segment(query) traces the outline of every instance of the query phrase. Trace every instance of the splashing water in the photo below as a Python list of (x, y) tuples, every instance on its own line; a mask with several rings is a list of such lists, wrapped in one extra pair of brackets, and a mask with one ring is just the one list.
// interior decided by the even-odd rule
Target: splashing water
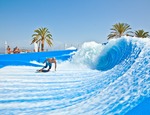
[(59, 62), (58, 65), (57, 71), (55, 72), (53, 67), (51, 72), (45, 73), (35, 73), (35, 70), (40, 67), (22, 66), (6, 66), (0, 69), (0, 114), (5, 115), (31, 114), (50, 115), (103, 115), (126, 114), (130, 110), (138, 105), (150, 96), (150, 39), (145, 39), (129, 38), (125, 37), (123, 38), (110, 40), (108, 44), (104, 45), (99, 44), (95, 42), (88, 42), (84, 43), (82, 47), (74, 54), (70, 60)]

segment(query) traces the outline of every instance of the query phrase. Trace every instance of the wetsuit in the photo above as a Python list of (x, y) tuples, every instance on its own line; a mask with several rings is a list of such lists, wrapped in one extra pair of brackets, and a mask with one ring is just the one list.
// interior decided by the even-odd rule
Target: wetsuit
[[(47, 72), (51, 69), (52, 65), (53, 64), (48, 61), (46, 61), (46, 65), (42, 68), (42, 72)], [(48, 70), (44, 70), (44, 68), (47, 68), (48, 66)]]

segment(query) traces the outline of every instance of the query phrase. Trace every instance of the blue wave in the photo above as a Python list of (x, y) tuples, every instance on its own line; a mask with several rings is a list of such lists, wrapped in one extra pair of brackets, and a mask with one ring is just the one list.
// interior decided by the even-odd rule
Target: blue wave
[[(131, 101), (129, 98), (128, 102), (133, 101), (130, 106), (131, 107), (127, 107), (123, 112), (119, 114), (126, 114), (124, 113), (130, 114), (128, 115), (135, 113), (141, 109), (145, 111), (147, 110), (145, 108), (140, 106), (141, 102), (145, 100), (149, 100), (150, 94), (150, 69), (149, 71), (150, 65), (150, 44), (149, 46), (150, 41), (149, 39), (133, 38), (118, 38), (120, 39), (115, 39), (111, 40), (105, 45), (103, 46), (102, 50), (98, 53), (95, 53), (93, 49), (88, 50), (88, 52), (84, 52), (85, 49), (89, 49), (89, 47), (79, 51), (77, 55), (79, 58), (75, 57), (77, 59), (81, 58), (81, 61), (83, 57), (84, 59), (83, 64), (88, 65), (90, 68), (98, 70), (102, 72), (98, 81), (96, 82), (95, 82), (99, 88), (95, 87), (97, 88), (95, 89), (102, 90), (109, 87), (109, 85), (118, 88), (115, 86), (116, 84), (119, 88), (122, 85), (127, 83), (131, 87), (129, 90), (131, 94), (130, 95)], [(131, 109), (138, 105), (140, 107), (136, 109), (133, 109), (134, 112), (130, 112), (133, 111)], [(97, 61), (91, 61), (93, 57), (96, 54), (96, 58), (94, 59)], [(114, 112), (120, 107), (116, 107), (112, 112), (116, 113)], [(115, 82), (116, 83), (114, 86), (110, 85)], [(119, 109), (123, 108), (123, 105), (119, 104), (121, 108)], [(89, 52), (93, 52), (93, 53), (92, 57)], [(148, 112), (144, 112), (142, 113), (147, 114), (148, 114)], [(139, 95), (135, 95), (135, 93), (139, 93)], [(146, 103), (144, 106), (148, 106)], [(125, 93), (126, 90), (122, 91)], [(127, 112), (127, 111), (131, 111), (128, 113)], [(142, 83), (139, 81), (143, 81)], [(83, 62), (78, 62), (81, 63)]]
[[(97, 60), (96, 67), (97, 70), (104, 71), (108, 71), (107, 74), (109, 76), (112, 74), (116, 73), (115, 76), (110, 76), (114, 78), (110, 78), (110, 79), (114, 79), (114, 81), (118, 79), (122, 79), (124, 75), (127, 79), (128, 79), (132, 80), (130, 81), (132, 85), (131, 87), (137, 87), (130, 92), (132, 93), (136, 93), (140, 92), (137, 101), (132, 103), (129, 109), (121, 113), (123, 114), (132, 115), (139, 115), (143, 114), (145, 115), (149, 115), (150, 111), (149, 107), (148, 106), (150, 103), (150, 69), (149, 71), (150, 65), (150, 49), (149, 44), (150, 40), (148, 39), (143, 40), (138, 38), (120, 38), (120, 39), (112, 41), (109, 42), (104, 48), (100, 54)], [(139, 79), (144, 82), (140, 83)], [(138, 88), (139, 86), (140, 88), (140, 89)]]
[[(91, 43), (85, 43), (75, 54), (69, 61), (58, 63), (58, 67), (61, 66), (57, 72), (41, 73), (34, 73), (35, 68), (17, 66), (13, 68), (12, 67), (8, 67), (0, 69), (0, 85), (1, 83), (0, 92), (0, 114), (6, 115), (17, 114), (43, 114), (57, 115), (55, 114), (64, 115), (112, 115), (116, 114), (123, 115), (125, 114), (130, 115), (134, 114), (139, 115), (138, 112), (141, 111), (145, 115), (149, 115), (149, 108), (147, 108), (150, 103), (150, 50), (149, 39), (129, 38), (121, 38), (117, 39), (111, 40), (105, 45), (101, 45), (93, 42)], [(9, 62), (9, 58), (5, 58), (8, 63), (17, 64), (21, 65), (26, 63), (30, 59), (16, 60), (18, 61)], [(61, 55), (57, 55), (58, 58), (62, 58), (64, 55), (68, 59), (69, 54), (64, 54), (63, 55), (61, 51)], [(40, 56), (36, 58), (40, 61), (44, 60), (45, 57)], [(2, 59), (0, 59), (0, 66), (6, 65), (5, 64)], [(88, 66), (83, 69), (81, 68), (84, 66)], [(58, 54), (55, 51), (54, 55)], [(69, 69), (73, 67), (73, 70)]]
[[(120, 39), (115, 41), (111, 41), (105, 46), (100, 55), (98, 59), (97, 58), (97, 62), (96, 69), (104, 71), (111, 69), (115, 66), (119, 64), (120, 63), (125, 60), (129, 60), (131, 55), (134, 54), (134, 59), (136, 59), (141, 51), (141, 50), (137, 45), (132, 43), (132, 40), (128, 40), (123, 38)], [(137, 48), (139, 49), (136, 49)]]

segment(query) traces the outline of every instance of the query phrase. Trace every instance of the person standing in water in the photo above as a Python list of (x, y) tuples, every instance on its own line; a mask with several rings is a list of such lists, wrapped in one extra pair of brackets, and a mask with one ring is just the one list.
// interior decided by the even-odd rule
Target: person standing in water
[[(55, 65), (55, 70), (56, 72), (57, 63), (55, 58), (48, 58), (42, 63), (46, 63), (46, 65), (41, 69), (37, 71), (40, 72), (49, 72), (52, 67), (52, 63), (56, 64)], [(48, 69), (46, 70), (43, 68), (47, 68), (48, 66)]]

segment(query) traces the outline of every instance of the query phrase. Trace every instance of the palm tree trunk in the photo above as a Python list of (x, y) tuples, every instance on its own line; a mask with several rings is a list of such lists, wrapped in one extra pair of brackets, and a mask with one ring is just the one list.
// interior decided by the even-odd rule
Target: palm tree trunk
[(38, 48), (38, 52), (40, 52), (40, 42), (39, 40)]
[(41, 51), (44, 51), (44, 40), (42, 40), (41, 49)]

